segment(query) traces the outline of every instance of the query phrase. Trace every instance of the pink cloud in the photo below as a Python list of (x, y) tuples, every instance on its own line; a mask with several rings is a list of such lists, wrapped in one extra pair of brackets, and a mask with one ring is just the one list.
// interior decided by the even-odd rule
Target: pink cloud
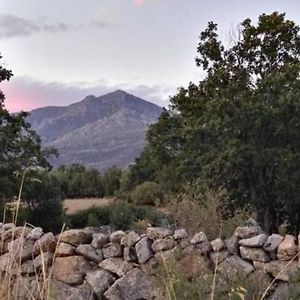
[(138, 6), (142, 6), (145, 2), (145, 0), (134, 0), (134, 4)]
[(52, 82), (48, 83), (24, 77), (14, 77), (8, 82), (3, 82), (0, 87), (6, 96), (5, 103), (6, 108), (11, 112), (17, 112), (22, 110), (27, 111), (40, 107), (49, 106), (63, 106), (80, 101), (88, 95), (100, 96), (118, 89), (122, 89), (132, 94), (165, 107), (168, 103), (168, 97), (176, 92), (175, 88), (159, 85), (148, 86), (144, 85), (131, 86), (127, 84), (109, 85), (104, 82), (100, 82), (88, 85), (85, 83), (78, 83), (68, 84), (57, 82)]

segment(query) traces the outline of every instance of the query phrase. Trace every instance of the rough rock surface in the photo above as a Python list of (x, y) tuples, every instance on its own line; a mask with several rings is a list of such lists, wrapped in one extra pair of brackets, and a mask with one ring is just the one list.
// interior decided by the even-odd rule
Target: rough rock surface
[(129, 272), (123, 277), (117, 280), (105, 293), (105, 297), (109, 300), (139, 300), (144, 299), (148, 300), (153, 298), (153, 291), (150, 278), (146, 275), (139, 269), (135, 268)]
[(204, 242), (208, 242), (208, 239), (205, 233), (203, 232), (200, 232), (196, 233), (193, 237), (190, 242), (192, 243), (190, 244), (196, 244)]
[(262, 247), (265, 243), (268, 237), (266, 234), (262, 233), (262, 234), (257, 235), (247, 239), (243, 239), (239, 241), (239, 243), (241, 246), (250, 247)]
[(96, 263), (100, 263), (103, 259), (103, 254), (101, 249), (96, 249), (91, 246), (92, 245), (88, 245), (84, 244), (86, 245), (79, 245), (76, 249), (76, 253), (83, 256), (84, 257), (89, 260)]
[(257, 248), (253, 248), (241, 246), (240, 249), (240, 253), (242, 258), (248, 260), (257, 261), (266, 262), (270, 261), (270, 259), (263, 249)]
[(218, 268), (221, 273), (224, 273), (231, 277), (234, 276), (238, 275), (240, 273), (245, 274), (249, 274), (254, 271), (254, 267), (248, 262), (235, 255), (234, 255), (227, 257), (224, 261), (219, 264)]
[(263, 247), (264, 249), (265, 250), (269, 252), (275, 252), (277, 249), (279, 245), (283, 240), (284, 239), (281, 235), (277, 234), (271, 234), (267, 239)]
[(138, 261), (141, 265), (142, 264), (148, 261), (153, 255), (153, 253), (151, 249), (151, 244), (150, 240), (146, 237), (142, 238), (135, 246), (136, 253), (138, 260)]
[(121, 245), (125, 246), (126, 247), (131, 247), (135, 245), (140, 239), (141, 238), (139, 234), (133, 231), (130, 231), (121, 238)]
[(172, 230), (166, 228), (156, 227), (148, 227), (146, 231), (146, 235), (149, 239), (154, 240), (158, 239), (162, 239), (172, 235), (173, 234)]
[(77, 246), (81, 244), (87, 244), (91, 243), (92, 239), (92, 235), (91, 232), (84, 230), (74, 229), (70, 229), (72, 230), (68, 230), (61, 233), (59, 239), (62, 243), (63, 242), (69, 243), (75, 246)]
[(298, 248), (295, 243), (295, 238), (291, 235), (286, 235), (283, 241), (279, 244), (278, 249), (277, 256), (279, 260), (281, 260), (285, 261), (290, 260), (294, 258), (298, 251)]

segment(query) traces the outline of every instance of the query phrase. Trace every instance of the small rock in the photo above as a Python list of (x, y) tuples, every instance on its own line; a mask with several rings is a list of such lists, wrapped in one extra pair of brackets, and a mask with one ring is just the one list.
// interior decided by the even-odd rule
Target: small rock
[(65, 283), (73, 285), (78, 285), (83, 283), (85, 275), (91, 268), (90, 264), (89, 263), (84, 257), (80, 256), (71, 256), (67, 257), (60, 257), (56, 258), (54, 263), (53, 274), (56, 279)]
[(103, 295), (105, 291), (109, 288), (114, 281), (114, 278), (111, 273), (108, 272), (104, 270), (98, 270), (94, 271), (88, 271), (86, 275), (86, 280), (88, 284), (92, 287), (93, 291), (97, 296), (99, 299), (103, 299)]
[(159, 259), (153, 257), (149, 259), (145, 264), (141, 264), (140, 266), (143, 272), (147, 275), (156, 275), (157, 273), (157, 269), (158, 269), (160, 265), (159, 263)]
[(122, 248), (123, 247), (119, 244), (115, 243), (110, 243), (106, 245), (105, 246), (103, 249), (103, 254), (104, 258), (106, 258), (121, 257), (123, 255)]
[(149, 260), (153, 255), (152, 249), (151, 248), (151, 244), (150, 240), (146, 237), (145, 237), (140, 240), (140, 241), (136, 243), (135, 248), (138, 260), (139, 263), (142, 264)]
[(223, 240), (219, 238), (216, 239), (211, 242), (211, 244), (213, 251), (218, 251), (222, 250), (225, 246), (225, 244)]
[(27, 237), (28, 239), (36, 241), (36, 240), (40, 239), (43, 234), (43, 229), (39, 227), (35, 227), (35, 228), (31, 230), (31, 231), (28, 235)]
[(77, 246), (81, 244), (90, 244), (92, 240), (92, 235), (89, 231), (76, 229), (73, 229), (62, 232), (61, 235), (60, 233), (59, 240), (62, 242), (64, 242), (72, 244), (72, 245)]
[(107, 234), (101, 233), (95, 233), (94, 235), (93, 233), (91, 245), (92, 246), (97, 249), (101, 249), (102, 248), (108, 243), (109, 239)]
[(263, 233), (256, 236), (250, 237), (252, 238), (244, 239), (240, 240), (239, 243), (241, 246), (250, 247), (262, 247), (265, 243), (266, 242), (268, 237), (267, 235)]
[(279, 300), (288, 299), (289, 293), (289, 287), (288, 283), (284, 282), (280, 282), (276, 287), (274, 291), (270, 297), (269, 300)]
[(263, 233), (260, 227), (250, 226), (242, 226), (244, 227), (239, 227), (235, 229), (234, 234), (237, 237), (241, 239), (247, 239), (260, 234)]
[(206, 235), (204, 234), (206, 233), (201, 232), (197, 232), (199, 233), (196, 233), (193, 237), (190, 242), (192, 243), (190, 244), (196, 244), (204, 242), (208, 242), (208, 239)]
[(2, 227), (5, 231), (13, 229), (14, 227), (15, 229), (15, 224), (11, 223), (5, 223), (5, 225), (4, 223)]
[(122, 238), (123, 236), (124, 238), (125, 232), (123, 231), (120, 230), (116, 231), (112, 233), (111, 234), (109, 238), (110, 242), (115, 243), (120, 243), (120, 242)]
[(174, 248), (177, 244), (175, 240), (171, 237), (164, 239), (158, 239), (154, 241), (152, 245), (152, 249), (154, 252), (158, 252), (168, 250)]
[(36, 269), (37, 270), (42, 270), (46, 269), (51, 265), (52, 265), (54, 255), (52, 254), (54, 253), (47, 252), (43, 253), (35, 258), (33, 262)]
[(195, 245), (191, 245), (187, 247), (183, 249), (182, 248), (181, 254), (182, 252), (182, 256), (188, 256), (197, 254), (198, 255), (202, 255), (202, 251)]
[(285, 261), (289, 260), (294, 259), (298, 252), (298, 248), (295, 243), (295, 239), (294, 236), (290, 235), (286, 235), (283, 241), (279, 244), (277, 254), (278, 259), (281, 260)]
[(172, 230), (166, 228), (158, 227), (148, 227), (146, 231), (146, 235), (149, 239), (154, 240), (158, 239), (162, 239), (172, 235), (173, 234)]
[(96, 263), (100, 263), (103, 259), (103, 254), (101, 249), (96, 249), (91, 246), (92, 245), (85, 244), (87, 245), (79, 245), (76, 249), (76, 253), (81, 255), (85, 257), (87, 259)]
[(74, 246), (67, 243), (61, 242), (58, 246), (56, 250), (56, 256), (59, 257), (63, 257), (75, 255), (75, 250), (76, 248)]
[(119, 276), (120, 277), (124, 276), (127, 272), (134, 268), (134, 264), (126, 262), (125, 262), (120, 258), (112, 258), (102, 261), (99, 265), (99, 267), (105, 270), (115, 274)]
[(174, 235), (174, 239), (178, 240), (179, 239), (184, 239), (188, 237), (188, 235), (185, 229), (179, 229), (175, 230), (173, 237)]
[(104, 296), (109, 300), (130, 300), (153, 299), (153, 295), (154, 296), (150, 278), (146, 275), (139, 269), (135, 268), (127, 273), (125, 276), (119, 279), (105, 292)]
[(270, 259), (263, 249), (259, 248), (253, 248), (241, 246), (240, 249), (241, 258), (253, 261), (257, 261), (266, 262), (270, 261)]
[(283, 237), (281, 235), (277, 234), (271, 234), (267, 239), (263, 247), (264, 249), (265, 250), (269, 252), (275, 252), (278, 248), (279, 244), (283, 241)]
[(133, 231), (130, 231), (123, 236), (121, 240), (121, 244), (125, 246), (126, 247), (131, 247), (135, 245), (140, 239), (141, 238), (140, 235)]

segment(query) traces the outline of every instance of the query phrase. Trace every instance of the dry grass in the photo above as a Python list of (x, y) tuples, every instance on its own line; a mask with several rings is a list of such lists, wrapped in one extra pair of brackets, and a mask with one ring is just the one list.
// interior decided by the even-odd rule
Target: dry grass
[(63, 205), (66, 214), (70, 215), (79, 212), (79, 211), (88, 209), (94, 207), (100, 207), (112, 204), (115, 200), (115, 198), (81, 198), (77, 199), (68, 199), (64, 200)]

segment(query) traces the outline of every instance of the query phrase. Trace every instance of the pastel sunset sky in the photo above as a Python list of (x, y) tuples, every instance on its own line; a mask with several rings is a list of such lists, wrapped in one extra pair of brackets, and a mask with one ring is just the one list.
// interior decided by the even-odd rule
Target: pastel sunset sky
[(121, 89), (163, 106), (167, 106), (169, 96), (174, 95), (178, 87), (187, 85), (190, 81), (198, 82), (203, 74), (194, 62), (199, 34), (206, 26), (207, 22), (212, 20), (219, 24), (221, 38), (225, 41), (229, 31), (236, 27), (241, 21), (248, 17), (255, 21), (260, 13), (270, 13), (274, 11), (285, 12), (288, 18), (300, 25), (300, 0), (294, 0), (205, 0), (27, 0), (0, 0), (0, 49), (5, 67), (13, 70), (14, 76), (9, 83), (2, 83), (1, 88), (6, 95), (6, 107), (11, 111), (27, 110), (48, 105), (64, 105), (79, 101), (89, 94), (98, 96), (117, 89)]

